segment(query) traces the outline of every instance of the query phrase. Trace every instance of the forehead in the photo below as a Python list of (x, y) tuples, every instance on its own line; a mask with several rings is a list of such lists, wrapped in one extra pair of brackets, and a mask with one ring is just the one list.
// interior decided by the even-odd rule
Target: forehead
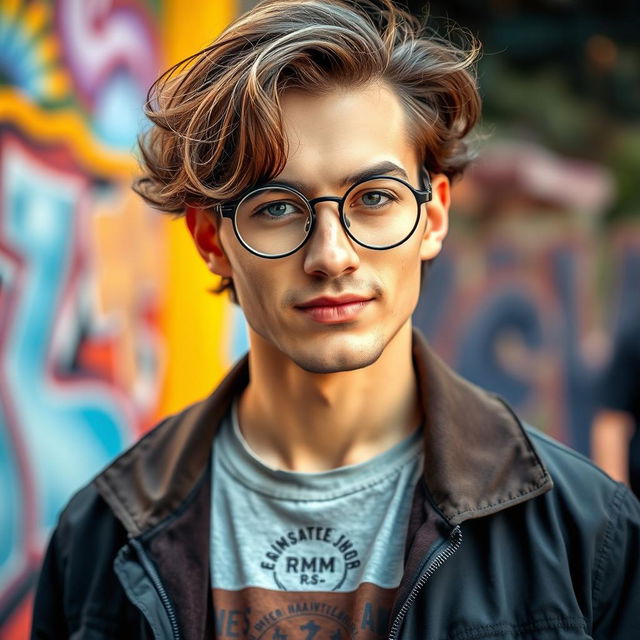
[(284, 129), (289, 151), (286, 166), (277, 178), (295, 180), (321, 189), (334, 188), (342, 183), (344, 176), (356, 173), (367, 167), (390, 161), (403, 168), (411, 179), (415, 179), (418, 171), (418, 159), (415, 147), (410, 138), (406, 113), (397, 94), (385, 84), (373, 83), (359, 87), (337, 87), (321, 94), (311, 94), (298, 91), (287, 91), (281, 100)]

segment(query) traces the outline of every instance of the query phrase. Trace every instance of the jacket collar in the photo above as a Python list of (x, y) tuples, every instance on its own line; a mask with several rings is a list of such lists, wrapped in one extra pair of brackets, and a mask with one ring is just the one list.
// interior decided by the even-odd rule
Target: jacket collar
[[(518, 419), (505, 403), (458, 376), (435, 355), (419, 332), (414, 330), (413, 358), (425, 415), (424, 464), (425, 482), (433, 503), (451, 524), (493, 513), (540, 495), (552, 487), (551, 479)], [(166, 419), (117, 459), (93, 481), (97, 488), (132, 537), (148, 531), (176, 510), (196, 486), (207, 468), (215, 432), (235, 396), (247, 385), (249, 377), (248, 359), (246, 355), (231, 371), (211, 396)]]
[(518, 418), (502, 399), (483, 390), (457, 375), (432, 351), (421, 334), (414, 331), (414, 363), (425, 413), (424, 474), (427, 488), (434, 503), (451, 524), (456, 525), (465, 520), (485, 516), (530, 499), (552, 489), (552, 481)]

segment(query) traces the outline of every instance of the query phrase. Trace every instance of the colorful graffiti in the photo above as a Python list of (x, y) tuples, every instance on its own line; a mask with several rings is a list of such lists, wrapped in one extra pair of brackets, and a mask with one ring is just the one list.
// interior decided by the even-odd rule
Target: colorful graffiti
[[(160, 70), (208, 43), (236, 12), (233, 0), (193, 3), (188, 11), (176, 0), (0, 0), (0, 487), (0, 639), (21, 640), (29, 635), (32, 590), (49, 532), (70, 495), (161, 416), (199, 398), (215, 385), (230, 361), (226, 345), (238, 331), (228, 304), (205, 294), (211, 277), (190, 245), (185, 227), (149, 210), (129, 188), (138, 165), (133, 153), (136, 137), (145, 126), (141, 108), (149, 86)], [(184, 331), (185, 323), (200, 325), (201, 331)]]
[(15, 640), (28, 636), (30, 595), (46, 541), (61, 508), (73, 492), (153, 421), (159, 398), (163, 359), (158, 322), (158, 310), (164, 274), (149, 259), (165, 242), (160, 220), (127, 194), (135, 165), (131, 152), (141, 121), (141, 107), (147, 87), (160, 65), (155, 7), (138, 2), (7, 1), (0, 3), (0, 472), (3, 499), (0, 503), (0, 635)]
[[(452, 240), (429, 272), (427, 285), (414, 319), (425, 332), (440, 354), (465, 377), (507, 399), (526, 420), (588, 455), (590, 426), (597, 399), (597, 384), (616, 334), (640, 315), (640, 297), (636, 289), (640, 274), (640, 230), (637, 225), (620, 228), (617, 233), (601, 237), (571, 229), (556, 229), (549, 241), (540, 233), (537, 241), (535, 223), (528, 219), (510, 238), (484, 238), (480, 244), (471, 236), (454, 232)], [(608, 286), (603, 287), (602, 264), (593, 258), (601, 253), (603, 244), (609, 248), (603, 261), (609, 268)]]

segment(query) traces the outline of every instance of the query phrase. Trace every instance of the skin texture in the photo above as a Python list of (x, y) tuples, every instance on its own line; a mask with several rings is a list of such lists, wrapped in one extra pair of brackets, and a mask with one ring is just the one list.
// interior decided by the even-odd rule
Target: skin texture
[(629, 445), (634, 429), (632, 414), (622, 411), (607, 409), (603, 409), (596, 413), (592, 426), (591, 437), (591, 448), (593, 461), (604, 470), (613, 478), (628, 485), (629, 481)]
[[(237, 242), (230, 219), (219, 224), (204, 210), (188, 210), (187, 223), (200, 253), (214, 273), (233, 278), (237, 296), (249, 324), (251, 381), (240, 401), (240, 426), (250, 446), (270, 465), (285, 469), (317, 471), (360, 462), (394, 445), (419, 425), (421, 418), (411, 358), (411, 317), (419, 296), (421, 263), (439, 254), (448, 226), (449, 184), (445, 175), (432, 175), (433, 200), (423, 207), (419, 227), (405, 243), (386, 252), (366, 249), (351, 241), (341, 227), (335, 203), (323, 202), (316, 207), (317, 223), (312, 237), (298, 253), (270, 261), (250, 254)], [(392, 162), (405, 172), (410, 183), (419, 187), (419, 158), (409, 137), (405, 112), (397, 95), (385, 85), (371, 84), (364, 87), (337, 88), (319, 96), (290, 91), (281, 98), (289, 153), (286, 166), (276, 180), (303, 183), (306, 197), (341, 195), (346, 191), (345, 177), (383, 162)], [(319, 296), (337, 296), (354, 293), (370, 301), (350, 320), (333, 324), (319, 323), (296, 306)]]

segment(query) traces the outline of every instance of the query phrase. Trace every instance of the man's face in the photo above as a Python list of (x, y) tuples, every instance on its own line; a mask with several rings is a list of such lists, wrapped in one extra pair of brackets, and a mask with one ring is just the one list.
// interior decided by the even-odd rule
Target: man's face
[[(284, 258), (266, 259), (253, 255), (238, 243), (229, 218), (220, 223), (216, 241), (224, 255), (213, 258), (213, 270), (233, 279), (237, 298), (249, 323), (252, 348), (266, 349), (270, 358), (286, 357), (309, 372), (328, 373), (357, 369), (374, 363), (402, 328), (408, 328), (419, 294), (421, 261), (437, 256), (447, 229), (448, 182), (444, 176), (432, 176), (434, 195), (430, 205), (423, 205), (418, 228), (404, 244), (388, 250), (369, 250), (351, 241), (341, 226), (336, 203), (324, 201), (316, 205), (316, 226), (310, 239), (298, 252)], [(373, 84), (357, 88), (338, 88), (322, 96), (293, 91), (284, 94), (282, 104), (289, 154), (285, 169), (273, 180), (296, 184), (309, 199), (321, 196), (342, 196), (346, 190), (345, 178), (384, 163), (398, 167), (383, 173), (405, 179), (419, 189), (420, 162), (408, 135), (406, 117), (397, 95), (384, 85)], [(214, 234), (203, 212), (197, 212), (198, 221), (192, 231), (201, 251), (211, 262), (210, 242)]]

